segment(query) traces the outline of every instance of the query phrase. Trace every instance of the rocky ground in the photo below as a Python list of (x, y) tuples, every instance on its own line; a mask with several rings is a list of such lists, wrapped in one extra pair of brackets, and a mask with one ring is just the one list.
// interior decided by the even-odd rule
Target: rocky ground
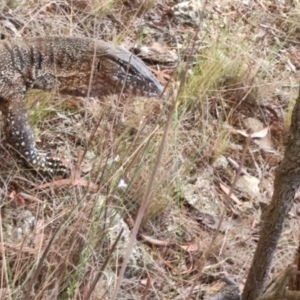
[[(176, 107), (164, 146), (164, 151), (160, 165), (157, 169), (145, 215), (134, 244), (117, 299), (216, 299), (212, 296), (228, 286), (242, 290), (257, 242), (261, 212), (272, 196), (274, 172), (283, 156), (283, 143), (288, 130), (292, 108), (298, 92), (300, 61), (298, 51), (300, 45), (299, 24), (300, 4), (296, 1), (212, 1), (208, 4), (197, 1), (52, 1), (30, 1), (10, 1), (0, 4), (0, 33), (2, 38), (60, 35), (97, 38), (119, 44), (141, 57), (166, 88), (166, 100), (111, 96), (98, 99), (63, 97), (55, 93), (30, 91), (27, 96), (28, 109), (39, 147), (70, 161), (78, 167), (70, 179), (55, 178), (46, 180), (16, 164), (17, 159), (5, 148), (5, 139), (1, 140), (0, 158), (2, 166), (0, 175), (1, 213), (2, 230), (0, 234), (2, 259), (1, 298), (18, 299), (27, 295), (29, 285), (31, 299), (86, 299), (91, 291), (91, 299), (113, 299), (113, 293), (140, 203), (144, 199), (168, 117), (170, 104), (176, 100)], [(273, 262), (269, 282), (292, 262), (297, 247), (299, 234), (299, 194), (288, 219)], [(117, 246), (112, 246), (122, 229), (122, 234)], [(241, 175), (228, 195), (237, 174), (241, 171)], [(38, 269), (37, 261), (43, 261)]]

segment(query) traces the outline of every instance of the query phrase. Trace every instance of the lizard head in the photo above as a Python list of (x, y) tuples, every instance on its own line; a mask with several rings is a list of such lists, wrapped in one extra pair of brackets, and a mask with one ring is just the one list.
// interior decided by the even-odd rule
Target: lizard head
[[(163, 87), (156, 78), (150, 71), (142, 60), (127, 50), (126, 49), (103, 42), (101, 44), (97, 50), (97, 43), (96, 46), (96, 52), (94, 66), (94, 71), (95, 77), (99, 76), (103, 77), (109, 90), (109, 93), (124, 93), (144, 96), (149, 97), (159, 97), (163, 91)], [(97, 83), (97, 78), (94, 79)]]

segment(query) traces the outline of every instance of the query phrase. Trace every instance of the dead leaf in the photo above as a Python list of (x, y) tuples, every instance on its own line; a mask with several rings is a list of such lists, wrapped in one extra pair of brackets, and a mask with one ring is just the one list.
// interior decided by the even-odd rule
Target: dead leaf
[(12, 191), (9, 196), (11, 199), (15, 199), (17, 202), (19, 206), (25, 206), (26, 203), (25, 200), (20, 194), (16, 193), (16, 191)]
[(177, 245), (177, 242), (173, 241), (165, 241), (165, 240), (163, 241), (156, 239), (150, 237), (143, 234), (138, 235), (144, 240), (144, 241), (157, 246), (164, 246), (164, 247), (168, 246), (172, 246)]
[(139, 282), (144, 286), (148, 286), (152, 285), (151, 286), (155, 283), (155, 279), (148, 277), (149, 278), (143, 279)]
[(35, 248), (39, 250), (39, 253), (42, 249), (44, 238), (44, 230), (43, 232), (44, 225), (45, 225), (43, 220), (41, 219), (37, 221), (36, 225), (35, 236), (34, 235), (35, 241)]
[(17, 194), (15, 190), (13, 191), (9, 194), (9, 198), (14, 199), (15, 198)]
[(267, 135), (269, 131), (269, 127), (267, 127), (263, 129), (254, 133), (250, 134), (249, 135), (246, 131), (242, 130), (234, 130), (235, 133), (238, 133), (245, 137), (256, 138), (263, 138)]
[(245, 137), (248, 137), (249, 135), (246, 131), (242, 130), (233, 130), (233, 133), (238, 133)]
[[(231, 192), (230, 197), (236, 204), (241, 205), (242, 205), (242, 202), (232, 193)], [(229, 195), (230, 189), (221, 183), (220, 182), (220, 187), (225, 194), (228, 195)]]
[(184, 251), (191, 252), (199, 251), (199, 245), (197, 244), (190, 244), (186, 245), (180, 245), (180, 246)]
[(267, 136), (265, 135), (267, 135), (269, 131), (269, 127), (267, 127), (263, 129), (250, 135), (251, 138), (263, 138)]
[(255, 228), (258, 224), (257, 220), (255, 219), (253, 219), (251, 223), (251, 228), (252, 230), (255, 229)]
[(38, 198), (23, 192), (21, 192), (18, 194), (26, 200), (31, 202), (42, 203), (44, 202)]
[(44, 189), (52, 187), (71, 186), (81, 186), (90, 188), (93, 192), (96, 192), (98, 189), (98, 185), (97, 185), (90, 181), (84, 180), (86, 179), (79, 178), (75, 179), (69, 178), (67, 179), (62, 179), (51, 182), (50, 182), (34, 187), (33, 190)]

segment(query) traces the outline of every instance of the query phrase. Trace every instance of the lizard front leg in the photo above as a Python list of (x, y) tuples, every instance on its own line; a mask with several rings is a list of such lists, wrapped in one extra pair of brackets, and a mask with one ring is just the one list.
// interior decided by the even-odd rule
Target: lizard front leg
[(2, 101), (0, 106), (4, 119), (4, 129), (7, 141), (11, 148), (15, 150), (24, 160), (27, 165), (39, 172), (51, 174), (59, 173), (68, 174), (70, 170), (57, 158), (53, 158), (37, 150), (34, 135), (31, 126), (29, 125), (28, 118), (25, 106), (24, 95), (22, 94), (15, 94), (10, 97), (11, 100)]

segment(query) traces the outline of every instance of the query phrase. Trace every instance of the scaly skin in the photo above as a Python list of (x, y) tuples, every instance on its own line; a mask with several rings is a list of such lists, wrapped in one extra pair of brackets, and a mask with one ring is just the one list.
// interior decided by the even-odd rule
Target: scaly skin
[(0, 41), (0, 107), (4, 120), (4, 130), (8, 144), (23, 157), (27, 165), (39, 171), (50, 173), (67, 171), (67, 169), (59, 159), (50, 157), (39, 152), (36, 147), (34, 135), (28, 121), (24, 97), (27, 90), (31, 88), (46, 90), (55, 90), (63, 94), (88, 97), (101, 96), (123, 92), (129, 94), (156, 97), (162, 93), (163, 88), (141, 60), (125, 49), (103, 41), (90, 39), (62, 37), (40, 37), (28, 39), (17, 39), (10, 41)]

